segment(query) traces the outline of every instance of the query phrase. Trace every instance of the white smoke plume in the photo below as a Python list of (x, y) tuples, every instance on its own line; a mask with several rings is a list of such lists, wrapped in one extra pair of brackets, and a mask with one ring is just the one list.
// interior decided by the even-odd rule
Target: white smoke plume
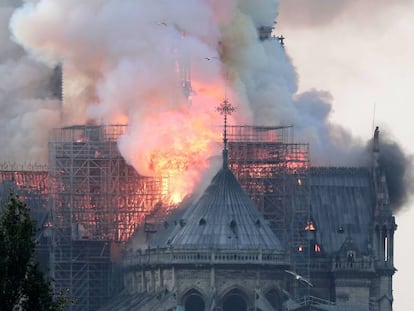
[[(207, 157), (217, 152), (216, 143), (219, 137), (216, 106), (222, 101), (227, 88), (229, 97), (233, 96), (231, 88), (225, 87), (226, 80), (223, 75), (218, 49), (222, 34), (221, 25), (232, 20), (237, 2), (191, 0), (187, 1), (117, 0), (71, 1), (42, 0), (38, 1), (26, 1), (23, 7), (15, 12), (11, 25), (16, 38), (34, 57), (49, 64), (64, 62), (64, 112), (66, 122), (84, 122), (89, 119), (106, 123), (129, 123), (128, 131), (119, 142), (120, 153), (142, 174), (149, 175), (171, 171), (183, 172), (182, 184), (176, 187), (194, 186), (188, 180), (196, 179), (199, 170), (207, 166)], [(191, 79), (192, 87), (187, 86), (189, 100), (184, 96), (183, 85)]]
[(128, 123), (128, 130), (119, 143), (120, 152), (141, 174), (150, 175), (166, 169), (182, 172), (183, 179), (176, 179), (177, 187), (190, 191), (193, 186), (188, 180), (199, 180), (199, 171), (207, 166), (207, 159), (220, 151), (216, 143), (220, 136), (220, 118), (215, 110), (226, 94), (238, 109), (230, 121), (241, 124), (272, 125), (294, 125), (300, 141), (311, 143), (312, 164), (335, 165), (349, 165), (362, 164), (363, 144), (354, 140), (346, 130), (329, 122), (332, 98), (328, 92), (313, 90), (297, 95), (298, 84), (296, 72), (284, 49), (276, 39), (262, 41), (258, 40), (258, 27), (272, 26), (277, 16), (279, 0), (233, 0), (229, 1), (211, 0), (188, 0), (184, 1), (164, 0), (26, 0), (23, 6), (14, 13), (11, 26), (15, 39), (37, 59), (49, 64), (64, 63), (64, 122), (80, 123), (89, 120), (100, 123)]
[(310, 90), (301, 94), (297, 93), (298, 81), (296, 72), (283, 47), (274, 40), (258, 41), (256, 31), (261, 25), (272, 26), (271, 16), (277, 16), (277, 3), (273, 1), (261, 1), (262, 6), (253, 6), (248, 0), (249, 6), (242, 1), (233, 21), (225, 28), (223, 41), (224, 49), (223, 58), (226, 66), (236, 81), (235, 88), (240, 100), (246, 99), (253, 117), (253, 123), (260, 125), (294, 125), (297, 136), (301, 141), (310, 143), (312, 153), (311, 157), (313, 165), (358, 165), (367, 164), (367, 155), (364, 150), (363, 143), (353, 138), (345, 129), (338, 125), (332, 124), (329, 120), (331, 109), (332, 96), (327, 91)]
[(53, 70), (29, 58), (21, 47), (11, 40), (8, 24), (11, 16), (19, 3), (15, 1), (5, 1), (0, 4), (0, 124), (0, 143), (2, 147), (0, 153), (0, 161), (15, 163), (19, 165), (29, 161), (43, 164), (47, 164), (47, 151), (48, 131), (59, 124), (59, 101), (53, 98), (52, 86)]

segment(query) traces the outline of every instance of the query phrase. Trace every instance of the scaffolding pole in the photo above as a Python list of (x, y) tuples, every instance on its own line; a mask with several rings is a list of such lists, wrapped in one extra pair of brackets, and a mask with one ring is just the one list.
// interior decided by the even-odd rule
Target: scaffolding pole
[(128, 240), (158, 202), (162, 201), (162, 178), (142, 177), (132, 167), (128, 165), (118, 151), (117, 142), (126, 129), (125, 125), (84, 125), (55, 129), (51, 134), (49, 142), (49, 169), (53, 227), (53, 242), (54, 248), (51, 266), (56, 290), (69, 290), (76, 302), (70, 310), (94, 310), (108, 299), (111, 293), (110, 289), (111, 255), (110, 248), (113, 243), (122, 243)]
[(309, 145), (293, 143), (293, 128), (288, 126), (271, 127), (259, 126), (228, 126), (228, 132), (229, 166), (241, 184), (268, 221), (272, 229), (294, 256), (306, 258), (307, 239), (305, 229), (307, 222), (310, 218), (310, 194), (309, 171)]

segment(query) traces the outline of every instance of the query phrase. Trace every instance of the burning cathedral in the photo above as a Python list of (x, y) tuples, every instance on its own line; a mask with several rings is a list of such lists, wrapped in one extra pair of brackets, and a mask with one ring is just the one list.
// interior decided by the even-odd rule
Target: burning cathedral
[(173, 211), (159, 223), (147, 223), (149, 230), (136, 233), (126, 245), (121, 262), (123, 273), (123, 291), (100, 310), (328, 310), (392, 310), (392, 277), (395, 271), (393, 260), (393, 239), (396, 225), (390, 209), (386, 180), (382, 168), (378, 165), (379, 149), (379, 132), (377, 127), (374, 137), (372, 154), (373, 160), (371, 167), (310, 167), (307, 157), (307, 146), (287, 143), (279, 140), (286, 127), (229, 127), (230, 133), (238, 132), (227, 143), (225, 127), (222, 165), (202, 195), (196, 198), (187, 198), (177, 210)]
[[(323, 94), (313, 91), (293, 96), (297, 90), (295, 73), (285, 50), (283, 36), (275, 37), (273, 24), (277, 0), (263, 0), (254, 5), (242, 0), (221, 4), (215, 1), (195, 0), (191, 9), (168, 0), (162, 5), (154, 0), (143, 10), (139, 2), (113, 6), (110, 0), (107, 5), (83, 4), (67, 22), (51, 27), (55, 19), (48, 19), (46, 0), (42, 0), (14, 14), (11, 29), (21, 45), (49, 59), (65, 59), (54, 71), (53, 94), (59, 97), (60, 108), (72, 125), (50, 129), (47, 148), (48, 165), (2, 163), (0, 173), (0, 193), (5, 200), (10, 187), (26, 200), (40, 227), (38, 257), (52, 279), (56, 291), (66, 290), (76, 302), (67, 309), (84, 311), (95, 310), (242, 311), (321, 310), (392, 311), (392, 282), (395, 271), (393, 256), (396, 225), (392, 209), (395, 202), (382, 155), (384, 144), (377, 127), (368, 149), (343, 145), (337, 150), (326, 133), (336, 130), (326, 122), (329, 106)], [(47, 44), (38, 47), (36, 31), (26, 36), (27, 26), (36, 21), (60, 34), (51, 33)], [(65, 28), (75, 20), (79, 23), (90, 13), (99, 16), (80, 32), (76, 26)], [(66, 5), (54, 7), (54, 12), (71, 15), (73, 2), (61, 1)], [(342, 165), (341, 160), (356, 155), (364, 159), (353, 165)], [(310, 146), (316, 150), (316, 166), (310, 164)], [(110, 20), (121, 13), (126, 26)], [(74, 101), (93, 103), (86, 107), (73, 105)], [(100, 33), (99, 23), (113, 25)], [(218, 113), (224, 116), (224, 130), (219, 121)], [(140, 32), (140, 40), (131, 40), (136, 31)], [(305, 142), (297, 142), (294, 129)], [(77, 28), (72, 37), (64, 35)]]
[(374, 134), (371, 167), (311, 167), (309, 161), (307, 144), (291, 143), (291, 127), (228, 126), (221, 167), (201, 195), (188, 196), (180, 203), (163, 203), (166, 179), (141, 176), (122, 159), (116, 146), (116, 136), (123, 128), (116, 126), (84, 126), (57, 129), (48, 146), (52, 156), (48, 172), (33, 167), (30, 171), (3, 167), (1, 174), (3, 196), (11, 185), (29, 203), (42, 230), (39, 234), (39, 256), (43, 264), (49, 266), (56, 290), (69, 290), (77, 303), (69, 308), (75, 310), (365, 310), (392, 310), (392, 278), (395, 271), (393, 259), (395, 222), (391, 211), (386, 178), (378, 160), (380, 153), (379, 129)]

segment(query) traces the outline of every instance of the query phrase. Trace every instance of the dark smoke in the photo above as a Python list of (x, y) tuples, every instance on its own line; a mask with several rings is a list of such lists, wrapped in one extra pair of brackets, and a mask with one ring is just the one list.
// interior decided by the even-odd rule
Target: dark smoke
[(310, 155), (312, 166), (356, 166), (367, 165), (369, 160), (369, 156), (364, 147), (366, 143), (353, 136), (349, 130), (341, 126), (330, 121), (329, 118), (332, 111), (332, 104), (333, 98), (330, 92), (313, 89), (294, 96), (294, 104), (298, 112), (298, 121), (295, 125), (295, 134), (299, 141), (310, 143)]
[(410, 194), (414, 188), (414, 160), (412, 155), (407, 155), (399, 144), (387, 135), (381, 135), (379, 164), (383, 168), (387, 181), (390, 203), (392, 209), (394, 214), (402, 210), (410, 198)]

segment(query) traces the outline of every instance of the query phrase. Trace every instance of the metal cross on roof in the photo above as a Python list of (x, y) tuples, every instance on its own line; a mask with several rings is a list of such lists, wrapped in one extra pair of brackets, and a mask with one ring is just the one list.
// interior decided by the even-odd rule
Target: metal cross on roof
[(215, 109), (222, 115), (224, 115), (224, 124), (223, 141), (224, 145), (223, 154), (223, 168), (227, 168), (228, 161), (227, 148), (227, 116), (234, 112), (236, 109), (234, 106), (233, 107), (226, 97), (223, 102)]
[(286, 38), (282, 35), (280, 36), (277, 37), (277, 38), (279, 41), (281, 46), (283, 47), (285, 45), (284, 41)]
[(224, 148), (226, 151), (227, 147), (227, 116), (232, 114), (236, 109), (227, 99), (226, 97), (224, 100), (216, 109), (221, 115), (224, 115), (224, 132), (223, 136)]

